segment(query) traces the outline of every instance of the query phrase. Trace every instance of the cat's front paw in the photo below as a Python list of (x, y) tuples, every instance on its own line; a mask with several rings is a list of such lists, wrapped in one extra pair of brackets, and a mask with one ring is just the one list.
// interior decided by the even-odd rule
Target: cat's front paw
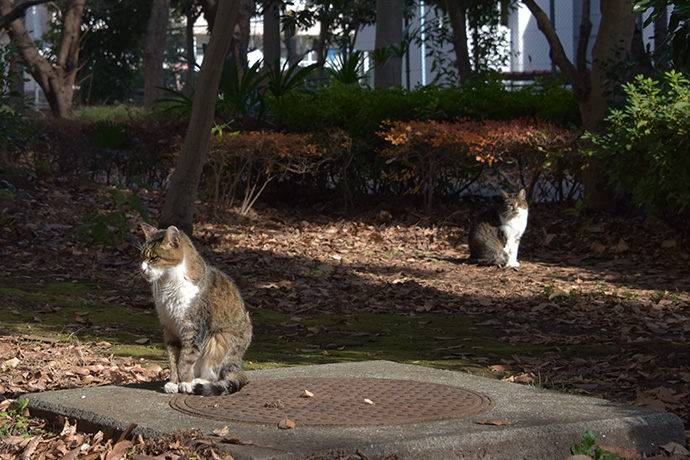
[(164, 387), (164, 391), (167, 393), (178, 393), (179, 389), (178, 384), (169, 381), (165, 383)]
[(519, 262), (516, 260), (514, 261), (509, 261), (506, 265), (506, 267), (511, 268), (515, 268), (520, 266)]
[(192, 382), (181, 382), (179, 385), (179, 392), (181, 393), (194, 394), (194, 385), (196, 385)]

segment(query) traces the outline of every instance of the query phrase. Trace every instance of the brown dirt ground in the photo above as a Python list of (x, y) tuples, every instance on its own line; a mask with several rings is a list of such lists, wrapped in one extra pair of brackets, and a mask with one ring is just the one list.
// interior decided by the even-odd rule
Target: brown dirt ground
[[(505, 342), (517, 342), (582, 347), (583, 353), (553, 351), (537, 358), (514, 356), (515, 380), (575, 388), (613, 400), (667, 410), (683, 418), (690, 430), (690, 275), (687, 268), (690, 255), (686, 240), (660, 223), (648, 223), (641, 216), (588, 213), (572, 217), (562, 205), (540, 204), (531, 207), (529, 225), (520, 248), (520, 267), (514, 270), (468, 264), (466, 239), (469, 223), (481, 206), (466, 202), (447, 208), (433, 224), (414, 209), (380, 203), (348, 216), (317, 206), (307, 209), (259, 207), (243, 217), (232, 211), (217, 217), (202, 203), (198, 204), (194, 239), (203, 254), (235, 279), (249, 304), (295, 314), (379, 312), (413, 315), (420, 312), (479, 314), (484, 326), (502, 331)], [(137, 248), (129, 242), (114, 248), (73, 237), (85, 214), (101, 208), (102, 188), (82, 181), (55, 181), (38, 183), (17, 192), (14, 199), (0, 198), (1, 224), (0, 241), (0, 279), (88, 280), (148, 292), (137, 272)], [(117, 380), (159, 378), (160, 369), (119, 361), (102, 362), (97, 350), (87, 365), (103, 365)], [(148, 191), (144, 199), (155, 223), (163, 196)], [(5, 452), (26, 452), (26, 441), (16, 441)], [(95, 453), (118, 447), (91, 440)], [(76, 436), (67, 421), (62, 443)], [(131, 232), (139, 237), (137, 217), (130, 215)], [(193, 444), (198, 449), (198, 438), (193, 443), (177, 443), (178, 453)], [(19, 343), (15, 338), (5, 338), (15, 350)], [(35, 352), (59, 345), (43, 343)], [(101, 375), (95, 384), (108, 383), (108, 377)], [(169, 443), (157, 449), (172, 452)], [(315, 270), (328, 276), (310, 276)], [(11, 355), (2, 353), (0, 362)], [(28, 381), (23, 388), (32, 392)]]

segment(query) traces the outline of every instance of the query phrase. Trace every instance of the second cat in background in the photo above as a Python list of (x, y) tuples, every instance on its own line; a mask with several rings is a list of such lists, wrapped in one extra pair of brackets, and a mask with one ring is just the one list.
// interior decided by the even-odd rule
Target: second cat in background
[(471, 225), (469, 236), (470, 260), (482, 265), (494, 265), (512, 267), (518, 267), (519, 263), (517, 259), (519, 242), (527, 226), (528, 214), (528, 204), (525, 190), (521, 189), (515, 196), (502, 192), (502, 204), (496, 208), (488, 210), (479, 215), (477, 219)]

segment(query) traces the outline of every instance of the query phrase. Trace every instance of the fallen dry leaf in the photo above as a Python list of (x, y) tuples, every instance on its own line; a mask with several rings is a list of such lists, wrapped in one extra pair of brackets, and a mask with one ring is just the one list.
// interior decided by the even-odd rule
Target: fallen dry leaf
[(278, 424), (278, 428), (287, 430), (288, 429), (292, 429), (296, 426), (295, 422), (291, 420), (286, 416), (286, 417), (279, 422)]
[(216, 436), (223, 437), (227, 437), (230, 432), (230, 430), (228, 426), (226, 424), (223, 428), (214, 430), (213, 431), (212, 433)]
[(492, 425), (496, 426), (509, 425), (513, 423), (509, 421), (497, 420), (481, 420), (483, 421), (478, 421), (474, 422), (477, 424), (484, 425)]
[(681, 445), (674, 442), (670, 442), (659, 447), (666, 452), (673, 455), (677, 454), (686, 456), (690, 455), (690, 451)]
[(7, 368), (14, 368), (18, 366), (20, 362), (20, 360), (16, 357), (10, 359), (3, 362), (0, 366), (0, 368), (4, 369)]

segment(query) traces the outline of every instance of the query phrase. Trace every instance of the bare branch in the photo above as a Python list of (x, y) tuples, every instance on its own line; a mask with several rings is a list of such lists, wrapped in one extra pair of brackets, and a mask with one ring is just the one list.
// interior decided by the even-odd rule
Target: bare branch
[(546, 37), (550, 47), (550, 54), (553, 61), (561, 70), (568, 82), (572, 85), (575, 98), (579, 101), (587, 99), (590, 90), (588, 81), (583, 78), (567, 56), (560, 40), (550, 20), (545, 12), (538, 6), (534, 0), (521, 0), (529, 9), (536, 20), (538, 27)]

